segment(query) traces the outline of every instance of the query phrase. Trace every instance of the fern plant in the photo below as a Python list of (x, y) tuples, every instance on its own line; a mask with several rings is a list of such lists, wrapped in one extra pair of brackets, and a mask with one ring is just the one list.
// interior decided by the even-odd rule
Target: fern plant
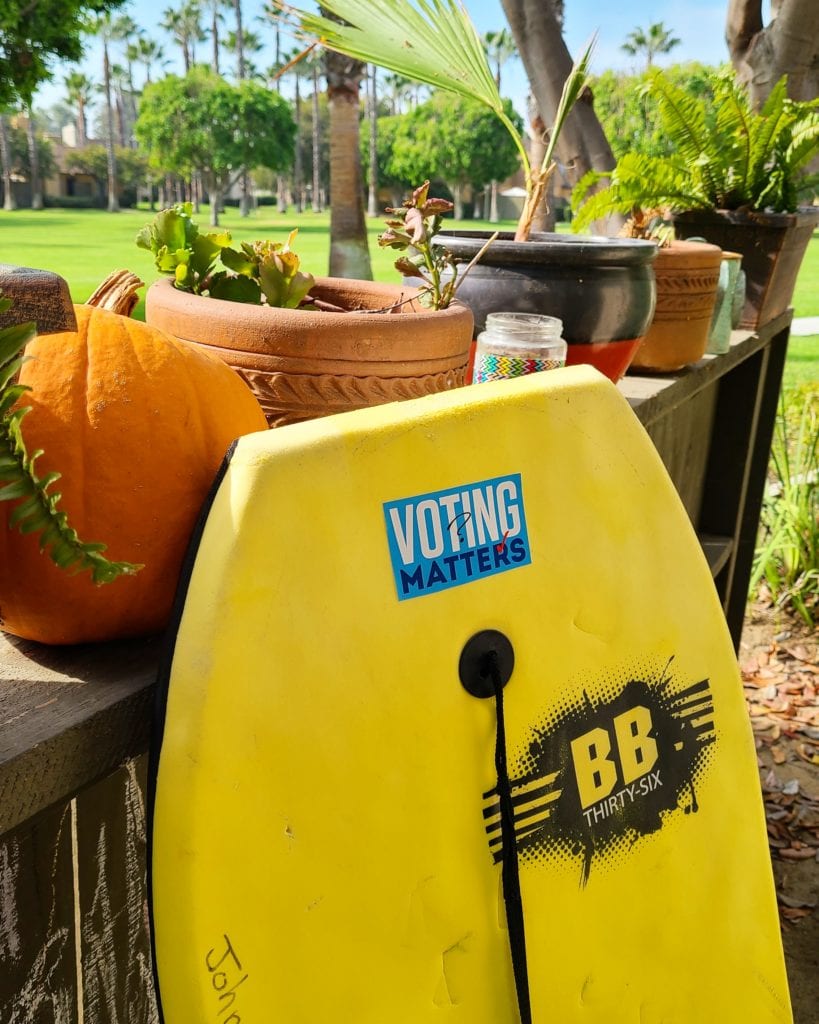
[[(50, 490), (61, 475), (55, 471), (39, 477), (34, 464), (43, 451), (27, 452), (20, 423), (31, 408), (16, 404), (29, 388), (16, 382), (16, 375), (26, 358), (21, 352), (37, 332), (34, 322), (0, 329), (0, 485), (0, 501), (19, 501), (9, 516), (9, 528), (17, 527), (22, 534), (39, 533), (40, 550), (47, 551), (55, 565), (72, 572), (90, 571), (94, 584), (108, 583), (122, 575), (132, 575), (143, 567), (125, 562), (111, 562), (102, 555), (105, 545), (100, 542), (83, 542), (68, 522), (66, 513), (58, 508), (61, 495)], [(5, 312), (12, 304), (0, 294), (0, 312)]]
[[(674, 210), (715, 209), (790, 212), (819, 185), (819, 175), (809, 175), (804, 168), (819, 151), (819, 100), (796, 102), (787, 97), (785, 76), (776, 84), (760, 112), (755, 112), (733, 71), (719, 71), (712, 74), (713, 101), (691, 96), (655, 68), (641, 91), (655, 104), (662, 128), (675, 147), (671, 157), (654, 157), (633, 153), (625, 154), (611, 173), (589, 172), (578, 183), (572, 194), (573, 226), (577, 231), (612, 213), (627, 214), (650, 206)], [(594, 191), (603, 180), (609, 181), (604, 188)]]

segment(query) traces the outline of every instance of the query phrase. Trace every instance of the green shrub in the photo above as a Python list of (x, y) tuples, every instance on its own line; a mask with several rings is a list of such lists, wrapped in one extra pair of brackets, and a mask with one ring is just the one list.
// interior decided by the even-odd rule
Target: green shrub
[(816, 465), (819, 454), (819, 393), (814, 388), (791, 393), (792, 406), (784, 398), (779, 409), (771, 455), (770, 480), (763, 502), (758, 543), (753, 565), (750, 586), (751, 595), (755, 596), (763, 585), (776, 605), (798, 614), (810, 626), (814, 625), (819, 605), (819, 470)]

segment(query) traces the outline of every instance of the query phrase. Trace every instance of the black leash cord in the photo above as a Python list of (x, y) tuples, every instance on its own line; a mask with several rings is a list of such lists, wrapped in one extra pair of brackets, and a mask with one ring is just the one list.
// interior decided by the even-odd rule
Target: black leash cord
[(514, 811), (507, 766), (503, 690), (496, 654), (491, 651), (487, 657), (487, 669), (491, 679), (495, 696), (497, 724), (495, 758), (501, 819), (502, 851), (502, 882), (514, 976), (521, 1024), (532, 1024), (523, 908), (520, 884)]

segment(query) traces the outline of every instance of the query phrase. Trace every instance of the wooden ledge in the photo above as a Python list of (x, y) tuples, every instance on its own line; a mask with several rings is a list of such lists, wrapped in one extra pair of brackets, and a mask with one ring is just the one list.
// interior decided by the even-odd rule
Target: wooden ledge
[(629, 402), (640, 421), (647, 427), (659, 418), (723, 376), (767, 345), (774, 336), (789, 328), (794, 312), (790, 309), (754, 332), (748, 329), (732, 331), (729, 351), (721, 355), (706, 355), (699, 362), (674, 373), (666, 374), (627, 374), (618, 384), (618, 388)]
[(160, 638), (73, 647), (50, 647), (22, 640), (0, 633), (0, 835), (55, 803), (73, 796), (78, 790), (111, 772), (126, 760), (147, 750), (150, 733), (153, 687), (156, 677), (161, 647)]

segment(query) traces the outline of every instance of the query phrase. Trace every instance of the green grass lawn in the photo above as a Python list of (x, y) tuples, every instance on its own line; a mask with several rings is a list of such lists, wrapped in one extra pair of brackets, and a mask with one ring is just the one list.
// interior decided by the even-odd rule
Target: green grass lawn
[[(137, 233), (154, 215), (146, 209), (126, 209), (115, 215), (97, 210), (48, 209), (43, 211), (20, 210), (0, 213), (0, 261), (56, 271), (67, 280), (75, 301), (83, 303), (111, 270), (129, 268), (149, 285), (160, 275), (155, 271), (151, 254), (135, 246), (134, 239)], [(243, 220), (235, 208), (228, 208), (220, 218), (220, 230), (229, 229), (235, 241), (251, 241), (264, 238), (284, 241), (295, 226), (300, 231), (294, 247), (301, 257), (303, 269), (317, 276), (328, 274), (330, 213), (279, 214), (273, 207), (264, 206)], [(400, 281), (393, 265), (398, 254), (378, 246), (376, 239), (385, 226), (381, 217), (368, 221), (369, 246), (374, 278), (380, 281)], [(208, 230), (209, 208), (204, 205), (196, 221), (202, 230)], [(471, 228), (490, 228), (488, 222), (470, 221), (462, 225)], [(507, 222), (493, 227), (514, 231), (514, 222)], [(143, 301), (134, 314), (143, 317)]]
[(796, 317), (810, 317), (819, 316), (819, 230), (814, 232), (802, 263), (794, 294), (793, 301)]
[[(83, 302), (110, 271), (125, 267), (135, 272), (149, 285), (157, 276), (151, 255), (133, 244), (136, 232), (154, 216), (146, 209), (124, 210), (117, 214), (94, 210), (49, 209), (41, 211), (22, 210), (0, 213), (0, 261), (56, 271), (66, 278), (75, 301)], [(317, 275), (327, 274), (329, 250), (329, 213), (279, 214), (274, 207), (260, 207), (248, 218), (241, 218), (236, 208), (227, 208), (219, 227), (229, 229), (237, 242), (265, 238), (284, 241), (292, 227), (300, 229), (296, 245), (304, 269)], [(819, 232), (815, 233), (803, 263), (794, 297), (795, 316), (819, 316)], [(786, 374), (786, 385), (815, 384), (819, 378), (819, 337), (791, 339)], [(379, 248), (375, 239), (385, 225), (380, 217), (367, 222), (374, 279), (397, 282), (398, 276), (393, 267), (395, 252)], [(462, 222), (464, 228), (499, 228), (512, 231), (515, 226), (512, 221), (493, 226), (481, 221)], [(205, 205), (196, 221), (206, 231), (209, 213)], [(144, 316), (142, 300), (136, 310), (137, 317)]]

